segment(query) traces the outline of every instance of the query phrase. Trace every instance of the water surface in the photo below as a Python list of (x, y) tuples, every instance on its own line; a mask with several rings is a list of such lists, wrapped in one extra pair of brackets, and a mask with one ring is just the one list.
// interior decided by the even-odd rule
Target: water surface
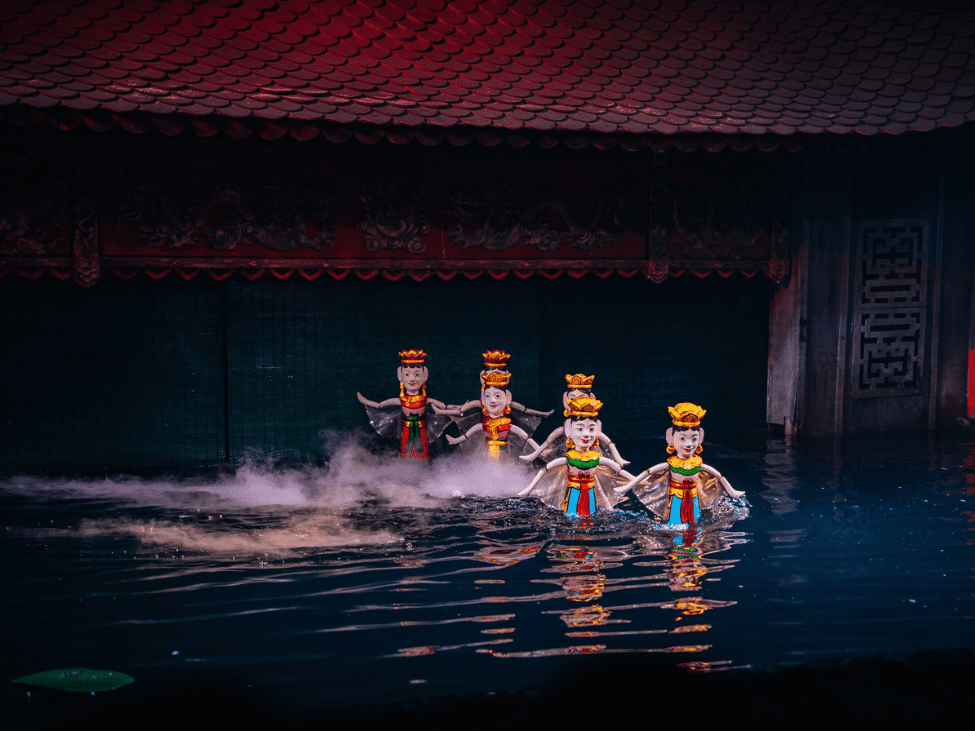
[[(762, 437), (706, 446), (704, 457), (747, 493), (747, 502), (727, 505), (696, 531), (665, 531), (640, 511), (600, 514), (590, 521), (569, 520), (534, 501), (514, 498), (531, 473), (446, 460), (427, 468), (408, 468), (351, 446), (340, 449), (327, 467), (245, 465), (218, 477), (80, 479), (17, 477), (2, 481), (3, 670), (8, 678), (56, 667), (82, 666), (122, 670), (143, 686), (218, 683), (295, 707), (343, 707), (534, 688), (556, 680), (584, 658), (652, 656), (692, 673), (947, 647), (975, 648), (975, 443), (952, 433), (932, 436), (861, 435), (839, 440), (804, 440), (796, 447)], [(623, 451), (637, 470), (659, 461), (660, 443), (628, 445)]]

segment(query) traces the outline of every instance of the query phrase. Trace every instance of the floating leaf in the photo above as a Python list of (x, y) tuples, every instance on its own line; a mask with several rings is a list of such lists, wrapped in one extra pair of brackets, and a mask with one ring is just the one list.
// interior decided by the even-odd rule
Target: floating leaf
[(117, 671), (95, 670), (84, 668), (70, 668), (45, 671), (13, 679), (11, 682), (63, 691), (73, 692), (94, 693), (117, 689), (134, 682), (134, 679), (126, 674)]

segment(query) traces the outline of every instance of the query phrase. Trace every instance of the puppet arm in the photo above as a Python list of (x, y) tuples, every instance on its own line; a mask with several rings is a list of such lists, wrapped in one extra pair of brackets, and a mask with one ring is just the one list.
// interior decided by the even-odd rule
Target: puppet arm
[(564, 435), (564, 427), (559, 427), (551, 433), (544, 443), (536, 448), (534, 452), (520, 457), (524, 461), (529, 462), (537, 457), (552, 443), (559, 437)]
[(555, 411), (551, 410), (546, 412), (540, 411), (534, 409), (528, 408), (521, 404), (516, 402), (512, 402), (509, 407), (513, 410), (520, 411), (530, 415), (544, 417), (550, 416)]
[(466, 433), (459, 437), (453, 437), (449, 435), (446, 435), (447, 441), (452, 445), (456, 445), (461, 443), (472, 437), (478, 431), (482, 429), (482, 424), (474, 424)]
[(614, 491), (618, 493), (624, 493), (630, 490), (647, 478), (648, 475), (664, 468), (669, 468), (668, 463), (661, 463), (645, 470), (635, 477), (634, 477), (625, 485), (615, 488)]
[[(630, 480), (634, 479), (632, 475), (621, 467), (618, 463), (613, 460), (604, 457), (600, 457), (599, 460), (600, 465), (608, 466), (615, 472), (623, 478)], [(621, 488), (614, 488), (615, 492), (621, 490)]]
[(606, 442), (610, 454), (619, 465), (624, 466), (630, 464), (630, 461), (624, 460), (619, 453), (616, 446), (608, 436), (601, 432), (598, 436)]
[(445, 406), (440, 402), (429, 399), (434, 405), (434, 411), (439, 414), (461, 416), (466, 412), (471, 410), (475, 407), (480, 407), (480, 402), (476, 400), (472, 400), (460, 405), (449, 405)]
[(529, 495), (546, 472), (556, 467), (567, 464), (565, 456), (554, 460), (549, 463), (544, 467), (540, 469), (527, 488), (517, 494), (519, 496), (525, 496)]
[(382, 408), (388, 406), (400, 404), (400, 399), (397, 397), (390, 398), (378, 403), (365, 398), (361, 393), (357, 393), (357, 397), (360, 402), (365, 405), (374, 408)]
[(509, 431), (523, 438), (527, 441), (530, 439), (529, 435), (522, 429), (514, 424), (510, 424)]
[(720, 474), (717, 470), (712, 467), (702, 463), (702, 470), (715, 477), (719, 478), (720, 483), (729, 496), (733, 498), (738, 498), (744, 496), (746, 492), (736, 490), (731, 486), (727, 479)]

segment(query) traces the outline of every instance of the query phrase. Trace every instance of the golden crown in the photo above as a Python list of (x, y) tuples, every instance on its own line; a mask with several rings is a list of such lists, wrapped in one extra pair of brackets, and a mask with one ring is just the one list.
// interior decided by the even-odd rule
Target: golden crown
[(510, 354), (502, 350), (488, 350), (482, 354), (484, 365), (486, 369), (501, 369), (503, 370), (507, 368), (507, 363), (511, 356)]
[(481, 378), (482, 384), (482, 388), (492, 387), (502, 389), (506, 388), (511, 377), (511, 373), (502, 371), (489, 371), (482, 374)]
[(580, 373), (581, 374), (566, 374), (565, 378), (567, 386), (567, 390), (590, 390), (592, 389), (595, 376), (586, 376)]
[(696, 428), (700, 427), (701, 418), (706, 414), (706, 410), (694, 404), (686, 402), (682, 402), (673, 407), (667, 407), (670, 414), (674, 425), (680, 427)]
[(589, 396), (581, 396), (568, 400), (567, 416), (584, 417), (596, 419), (603, 404), (601, 401)]
[(407, 366), (424, 365), (427, 354), (422, 350), (409, 349), (409, 350), (400, 351), (397, 355), (401, 358), (402, 365)]

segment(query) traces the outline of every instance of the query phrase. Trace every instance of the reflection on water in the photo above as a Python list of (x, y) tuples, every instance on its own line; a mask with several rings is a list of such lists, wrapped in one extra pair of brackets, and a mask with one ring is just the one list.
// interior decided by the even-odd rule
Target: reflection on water
[(751, 505), (725, 503), (703, 525), (676, 531), (663, 529), (641, 513), (604, 514), (572, 521), (533, 502), (512, 498), (528, 479), (518, 465), (486, 466), (449, 460), (425, 468), (377, 458), (351, 444), (336, 454), (328, 468), (279, 468), (248, 465), (223, 478), (80, 480), (9, 479), (1, 485), (4, 552), (4, 666), (9, 678), (53, 666), (117, 667), (145, 683), (196, 670), (310, 703), (352, 704), (433, 694), (528, 687), (558, 673), (577, 656), (652, 653), (694, 673), (801, 659), (975, 644), (972, 548), (975, 544), (975, 444), (949, 434), (932, 441), (870, 435), (791, 446), (775, 440), (712, 448), (716, 465), (747, 493)]

